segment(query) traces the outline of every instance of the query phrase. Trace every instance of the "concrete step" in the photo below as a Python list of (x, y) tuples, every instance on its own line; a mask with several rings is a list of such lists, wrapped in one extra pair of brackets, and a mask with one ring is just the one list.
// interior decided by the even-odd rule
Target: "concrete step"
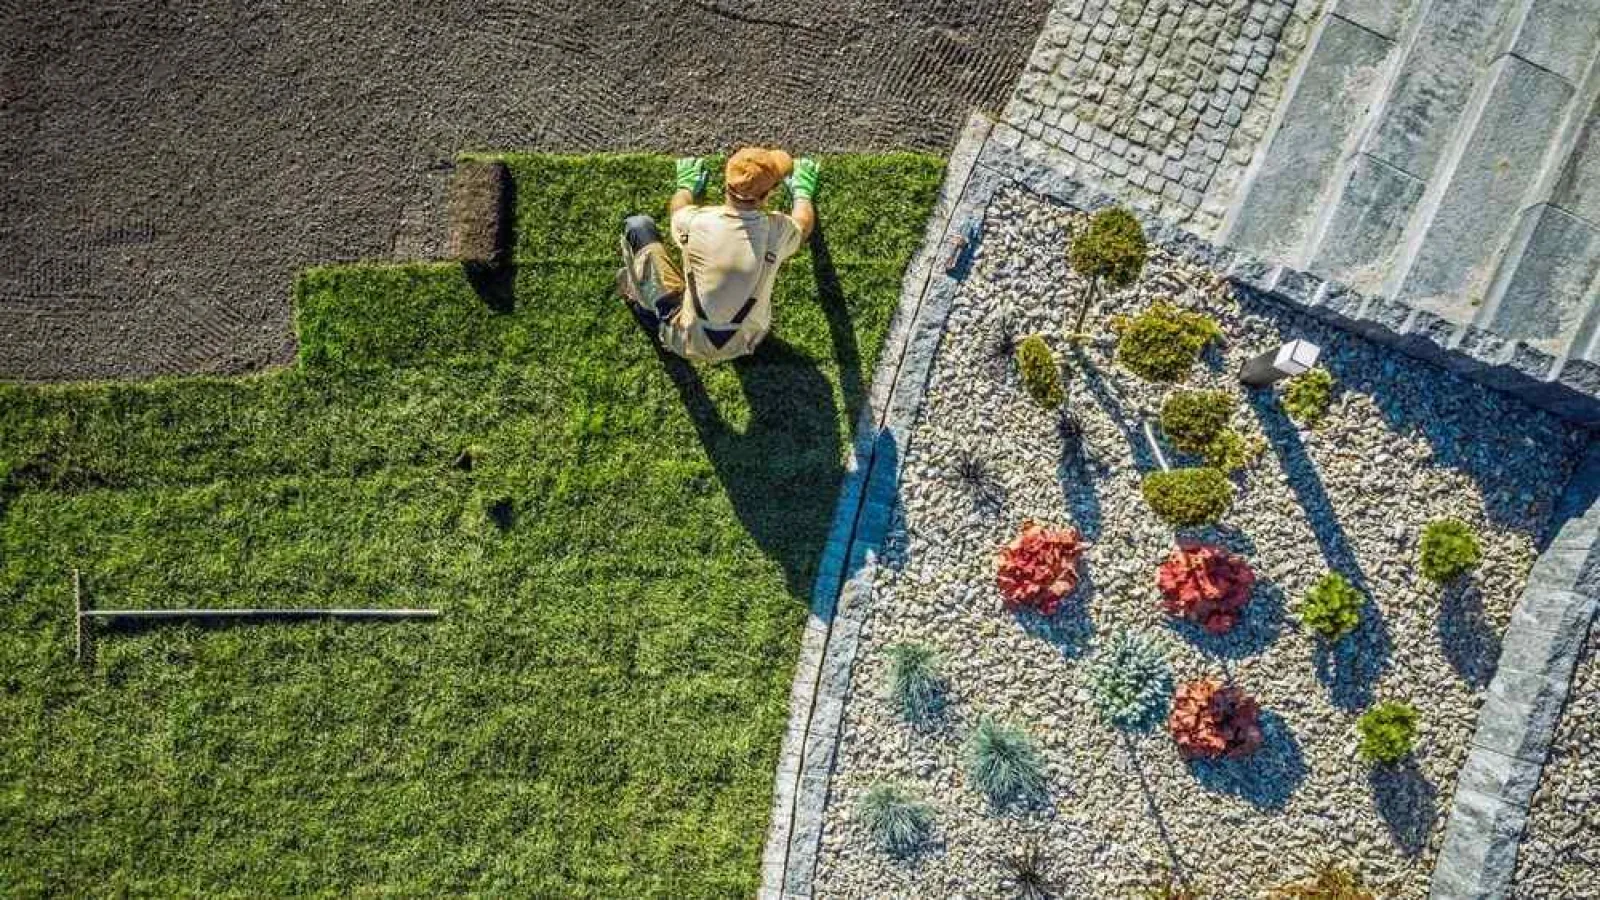
[(1308, 253), (1308, 269), (1319, 275), (1341, 281), (1365, 293), (1381, 293), (1391, 278), (1392, 267), (1404, 254), (1400, 244), (1429, 183), (1455, 144), (1474, 97), (1489, 66), (1513, 40), (1527, 0), (1432, 0), (1406, 32), (1406, 46), (1388, 90), (1357, 155), (1346, 167), (1347, 174)]
[[(1222, 240), (1267, 258), (1297, 262), (1316, 223), (1319, 196), (1329, 187), (1343, 159), (1361, 135), (1370, 107), (1380, 93), (1385, 65), (1395, 40), (1334, 13), (1323, 18), (1287, 91), (1289, 95), (1267, 148), (1260, 154), (1222, 228)], [(1397, 17), (1394, 13), (1373, 9), (1381, 0), (1363, 0), (1357, 14), (1378, 22)]]
[(1575, 88), (1566, 79), (1509, 53), (1492, 64), (1487, 82), (1470, 104), (1458, 144), (1445, 156), (1411, 225), (1384, 293), (1458, 323), (1470, 322), (1488, 298), (1498, 264), (1532, 189), (1537, 185), (1551, 147), (1560, 134)]

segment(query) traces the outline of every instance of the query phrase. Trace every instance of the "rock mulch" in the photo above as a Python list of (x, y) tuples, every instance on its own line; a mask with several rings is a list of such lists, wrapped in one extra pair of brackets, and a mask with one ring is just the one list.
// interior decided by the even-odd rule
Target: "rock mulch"
[(1580, 660), (1571, 685), (1567, 707), (1555, 735), (1530, 813), (1528, 827), (1518, 854), (1514, 897), (1524, 900), (1586, 896), (1600, 886), (1600, 771), (1594, 764), (1593, 754), (1600, 743), (1600, 630), (1591, 630), (1586, 651)]
[[(1091, 320), (1102, 337), (1073, 352), (1061, 336), (1083, 284), (1068, 269), (1063, 250), (1081, 214), (1008, 188), (991, 205), (971, 276), (955, 301), (918, 425), (906, 450), (897, 519), (886, 545), (855, 669), (826, 814), (816, 885), (821, 896), (1008, 896), (1003, 857), (1037, 840), (1061, 896), (1113, 895), (1168, 880), (1233, 896), (1303, 874), (1325, 861), (1351, 864), (1384, 896), (1423, 897), (1454, 785), (1506, 624), (1579, 443), (1566, 425), (1517, 401), (1224, 286), (1214, 275), (1155, 252), (1139, 284), (1110, 296)], [(1173, 624), (1159, 608), (1154, 571), (1173, 545), (1174, 533), (1148, 510), (1139, 493), (1140, 475), (1155, 465), (1138, 432), (1172, 388), (1143, 382), (1114, 363), (1109, 316), (1136, 312), (1160, 297), (1208, 313), (1226, 334), (1181, 387), (1232, 390), (1241, 402), (1233, 425), (1266, 448), (1237, 482), (1237, 502), (1219, 526), (1194, 533), (1248, 557), (1258, 577), (1241, 625), (1221, 638)], [(1212, 674), (1230, 678), (1260, 699), (1266, 746), (1247, 762), (1184, 763), (1163, 727), (1127, 736), (1101, 724), (1090, 703), (1084, 665), (1097, 640), (1122, 627), (1157, 637), (1180, 681)], [(1080, 588), (1062, 612), (1049, 620), (1004, 612), (994, 582), (994, 553), (1028, 519), (1079, 527), (1090, 542)], [(1042, 749), (1050, 779), (1047, 803), (995, 811), (965, 780), (962, 745), (984, 713), (1025, 727)], [(1274, 392), (1245, 392), (1233, 378), (1242, 360), (1292, 336), (1313, 340), (1339, 384), (1329, 417), (1315, 430), (1302, 430), (1285, 415)], [(942, 723), (922, 731), (898, 721), (884, 697), (888, 682), (884, 647), (909, 639), (940, 649), (953, 703)], [(916, 857), (898, 861), (876, 850), (854, 812), (860, 796), (880, 779), (910, 784), (935, 807), (934, 841)], [(1028, 400), (999, 334), (1045, 334), (1070, 367), (1071, 409), (1081, 425), (1081, 442), (1063, 441), (1056, 418)], [(1342, 652), (1327, 654), (1297, 625), (1293, 605), (1329, 569), (1341, 571), (1371, 597), (1365, 618)], [(1410, 700), (1423, 714), (1414, 762), (1375, 771), (1356, 758), (1355, 718), (1367, 705), (1382, 699)], [(1484, 563), (1463, 583), (1444, 589), (1422, 582), (1414, 567), (1422, 524), (1445, 515), (1471, 522), (1483, 541)], [(965, 455), (982, 460), (988, 482), (977, 491), (954, 472)]]

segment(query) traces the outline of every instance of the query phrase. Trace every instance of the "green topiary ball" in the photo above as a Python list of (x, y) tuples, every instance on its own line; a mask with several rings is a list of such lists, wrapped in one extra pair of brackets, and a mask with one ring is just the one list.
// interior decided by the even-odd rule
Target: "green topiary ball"
[(1332, 572), (1325, 575), (1308, 591), (1299, 611), (1301, 622), (1308, 629), (1329, 641), (1336, 641), (1352, 631), (1359, 625), (1361, 608), (1365, 605), (1365, 597), (1340, 573)]
[(1213, 320), (1206, 316), (1186, 311), (1168, 303), (1160, 302), (1153, 305), (1134, 318), (1117, 322), (1121, 330), (1116, 352), (1118, 361), (1139, 376), (1151, 381), (1175, 382), (1184, 378), (1206, 344), (1222, 336), (1221, 330)]
[(1330, 406), (1335, 383), (1332, 374), (1317, 367), (1292, 378), (1286, 383), (1282, 396), (1282, 404), (1291, 417), (1309, 427), (1315, 427), (1325, 417)]
[(1226, 429), (1236, 407), (1236, 401), (1233, 396), (1223, 391), (1176, 391), (1168, 398), (1161, 408), (1160, 421), (1163, 432), (1178, 450), (1186, 453), (1199, 454), (1205, 453), (1211, 445)]
[(1429, 523), (1425, 528), (1420, 542), (1419, 565), (1424, 577), (1437, 583), (1446, 583), (1458, 577), (1474, 567), (1480, 562), (1482, 554), (1477, 536), (1470, 526), (1456, 519), (1444, 519)]
[(1402, 760), (1412, 752), (1416, 738), (1418, 714), (1410, 704), (1390, 701), (1372, 707), (1360, 716), (1356, 726), (1360, 738), (1358, 754), (1368, 761), (1389, 764)]
[(1069, 261), (1073, 269), (1085, 278), (1099, 279), (1105, 287), (1114, 290), (1131, 285), (1140, 275), (1147, 259), (1148, 248), (1140, 223), (1127, 209), (1113, 206), (1094, 214), (1087, 228), (1076, 235), (1069, 249)]
[(1224, 474), (1215, 468), (1200, 467), (1174, 469), (1170, 471), (1150, 473), (1144, 477), (1141, 487), (1145, 499), (1155, 513), (1167, 523), (1180, 527), (1192, 527), (1212, 524), (1228, 511), (1233, 501), (1233, 487)]
[(1064, 400), (1064, 394), (1056, 361), (1046, 341), (1038, 334), (1026, 338), (1019, 343), (1017, 350), (1017, 361), (1024, 385), (1031, 397), (1045, 409), (1057, 409)]

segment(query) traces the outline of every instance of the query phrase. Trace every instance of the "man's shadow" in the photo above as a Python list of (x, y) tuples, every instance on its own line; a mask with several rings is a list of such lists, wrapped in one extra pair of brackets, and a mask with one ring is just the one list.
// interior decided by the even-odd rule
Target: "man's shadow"
[[(840, 413), (832, 385), (815, 360), (774, 333), (767, 337), (755, 354), (731, 362), (750, 412), (747, 427), (736, 431), (713, 402), (694, 365), (656, 346), (662, 366), (676, 387), (739, 521), (761, 549), (782, 567), (790, 593), (806, 601), (810, 598), (843, 477), (845, 444), (841, 439)], [(861, 362), (843, 291), (819, 225), (810, 238), (818, 300), (827, 318), (849, 422), (855, 422), (866, 397)]]

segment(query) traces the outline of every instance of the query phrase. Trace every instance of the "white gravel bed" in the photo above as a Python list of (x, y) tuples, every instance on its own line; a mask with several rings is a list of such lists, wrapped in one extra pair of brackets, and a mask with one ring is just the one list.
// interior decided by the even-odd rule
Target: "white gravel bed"
[(1600, 893), (1600, 763), (1595, 756), (1600, 745), (1600, 630), (1591, 630), (1584, 655), (1579, 662), (1571, 685), (1567, 706), (1553, 740), (1551, 752), (1533, 802), (1528, 827), (1519, 850), (1514, 896), (1520, 900), (1546, 900), (1591, 896)]
[[(1154, 252), (1140, 284), (1112, 296), (1090, 320), (1098, 334), (1070, 379), (1071, 407), (1083, 424), (1082, 452), (1065, 450), (1052, 415), (1027, 399), (1011, 362), (992, 356), (993, 322), (1008, 309), (1021, 334), (1042, 333), (1068, 361), (1063, 333), (1081, 288), (1063, 254), (1076, 213), (1019, 191), (1005, 191), (991, 205), (972, 273), (955, 302), (918, 425), (904, 455), (900, 513), (890, 534), (858, 654), (825, 819), (817, 886), (820, 897), (1010, 897), (1001, 858), (1030, 839), (1038, 839), (1061, 897), (1119, 896), (1169, 877), (1224, 896), (1245, 896), (1330, 860), (1354, 864), (1384, 896), (1423, 897), (1460, 765), (1506, 624), (1579, 444), (1560, 421), (1505, 396), (1267, 303), (1236, 298), (1214, 275)], [(1136, 312), (1160, 297), (1217, 318), (1227, 336), (1180, 387), (1229, 388), (1241, 399), (1234, 426), (1268, 444), (1258, 463), (1239, 477), (1236, 506), (1207, 536), (1246, 556), (1258, 575), (1254, 596), (1239, 627), (1221, 639), (1173, 625), (1159, 607), (1154, 571), (1173, 546), (1174, 532), (1150, 512), (1139, 494), (1139, 477), (1153, 465), (1131, 424), (1156, 411), (1171, 388), (1144, 382), (1113, 364), (1109, 315)], [(1084, 664), (1096, 637), (1122, 626), (1156, 636), (1167, 649), (1177, 681), (1226, 674), (1261, 701), (1267, 745), (1248, 762), (1185, 764), (1162, 725), (1127, 739), (1098, 720), (1084, 686)], [(1003, 612), (994, 580), (996, 551), (1028, 518), (1081, 528), (1089, 542), (1080, 589), (1052, 622)], [(1049, 804), (997, 812), (965, 781), (962, 745), (985, 712), (1028, 729), (1047, 758)], [(1340, 387), (1325, 425), (1307, 433), (1294, 428), (1271, 392), (1251, 396), (1233, 378), (1243, 360), (1292, 336), (1316, 341)], [(1323, 660), (1291, 612), (1299, 597), (1332, 566), (1366, 586), (1376, 612), (1349, 641), (1360, 646), (1356, 662)], [(888, 704), (884, 646), (906, 640), (927, 642), (942, 651), (953, 703), (942, 727), (921, 732), (901, 722)], [(855, 815), (857, 799), (879, 779), (908, 783), (933, 805), (937, 823), (931, 847), (907, 861), (878, 851)], [(1354, 719), (1375, 698), (1409, 700), (1422, 712), (1416, 764), (1376, 776), (1355, 755)], [(1413, 570), (1421, 525), (1446, 515), (1476, 526), (1486, 558), (1467, 586), (1443, 592)], [(980, 458), (992, 472), (999, 503), (979, 504), (950, 470), (965, 452)]]

